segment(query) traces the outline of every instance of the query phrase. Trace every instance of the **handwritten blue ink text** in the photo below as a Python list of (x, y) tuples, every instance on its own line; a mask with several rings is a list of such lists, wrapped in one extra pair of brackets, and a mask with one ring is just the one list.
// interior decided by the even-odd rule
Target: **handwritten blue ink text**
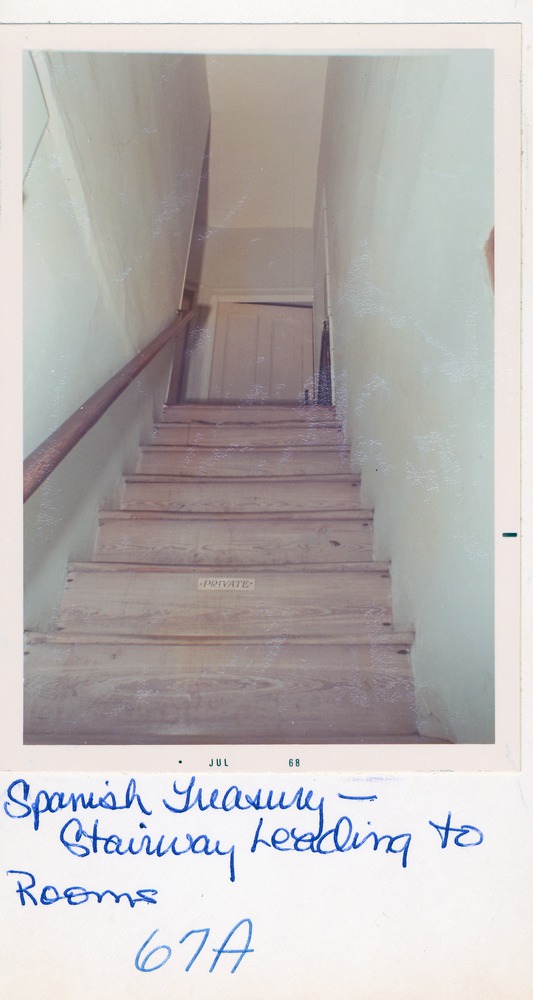
[[(254, 952), (254, 949), (250, 947), (252, 939), (253, 929), (252, 921), (248, 918), (243, 918), (228, 932), (220, 947), (211, 949), (215, 953), (215, 957), (209, 968), (209, 974), (214, 971), (221, 957), (225, 955), (239, 955), (230, 971), (233, 975), (245, 956)], [(167, 963), (173, 954), (170, 945), (159, 945), (147, 950), (158, 931), (157, 927), (141, 946), (135, 958), (135, 968), (139, 971), (145, 973), (155, 972)], [(198, 928), (186, 932), (179, 941), (180, 945), (194, 935), (202, 935), (199, 945), (185, 968), (185, 972), (189, 972), (207, 942), (210, 932), (210, 928)], [(246, 938), (239, 948), (233, 940), (239, 933), (242, 927), (246, 929)]]
[(36, 888), (37, 884), (34, 874), (28, 871), (9, 869), (6, 874), (21, 876), (17, 879), (16, 890), (20, 903), (24, 908), (27, 904), (48, 906), (64, 900), (71, 906), (83, 905), (93, 899), (100, 905), (104, 899), (111, 899), (116, 903), (126, 900), (132, 909), (139, 903), (156, 904), (157, 889), (136, 889), (134, 893), (123, 891), (118, 893), (108, 888), (100, 891), (91, 890), (81, 886), (70, 886), (62, 890), (51, 884), (45, 884), (40, 890)]
[(4, 810), (9, 817), (15, 819), (23, 819), (33, 815), (33, 825), (35, 830), (39, 830), (41, 815), (67, 810), (73, 811), (102, 809), (114, 811), (130, 809), (136, 805), (143, 815), (151, 815), (152, 811), (145, 806), (138, 792), (135, 778), (130, 779), (123, 797), (119, 799), (111, 789), (102, 794), (91, 793), (65, 793), (61, 791), (49, 792), (41, 788), (33, 796), (30, 784), (21, 777), (11, 782), (7, 790), (7, 800), (4, 804)]
[[(149, 833), (142, 833), (138, 836), (123, 837), (116, 833), (101, 833), (98, 819), (94, 820), (90, 829), (85, 829), (79, 818), (72, 818), (65, 823), (60, 832), (59, 838), (61, 843), (72, 855), (82, 858), (98, 854), (122, 856), (129, 855), (143, 855), (161, 858), (168, 854), (178, 857), (186, 854), (228, 857), (229, 863), (230, 881), (235, 882), (235, 845), (222, 847), (219, 839), (214, 839), (202, 833), (195, 836), (188, 832), (170, 837), (163, 835), (153, 836)], [(144, 831), (147, 825), (140, 823), (139, 828)]]

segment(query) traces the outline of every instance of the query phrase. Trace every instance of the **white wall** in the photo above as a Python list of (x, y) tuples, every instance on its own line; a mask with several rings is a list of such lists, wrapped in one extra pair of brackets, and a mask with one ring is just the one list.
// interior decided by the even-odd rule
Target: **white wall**
[(312, 302), (313, 262), (313, 230), (309, 228), (284, 228), (268, 227), (235, 229), (204, 226), (195, 233), (192, 250), (194, 276), (198, 276), (199, 286), (198, 300), (200, 305), (188, 344), (188, 369), (186, 399), (199, 400), (208, 398), (218, 299), (256, 301), (301, 301)]
[(326, 66), (326, 57), (210, 54), (206, 58), (211, 110), (211, 125), (196, 229), (192, 248), (189, 277), (198, 287), (199, 309), (189, 339), (187, 391), (188, 399), (204, 399), (208, 393), (218, 298), (223, 296), (268, 301), (312, 301), (313, 263), (313, 212)]
[(209, 54), (206, 60), (212, 116), (210, 154), (211, 176), (207, 220), (209, 226), (220, 228), (310, 228), (312, 224), (327, 58), (318, 56), (300, 55), (234, 54)]
[(313, 232), (311, 228), (280, 228), (266, 226), (261, 228), (208, 228), (205, 237), (201, 285), (209, 290), (242, 292), (248, 289), (266, 292), (281, 289), (292, 292), (309, 291), (312, 285), (313, 267)]
[(457, 52), (426, 56), (332, 58), (329, 65), (318, 186), (325, 185), (330, 250), (331, 306), (337, 377), (337, 403), (345, 421), (355, 467), (361, 469), (364, 501), (375, 508), (375, 557), (392, 560), (394, 622), (416, 627), (413, 661), (421, 731), (461, 741), (484, 742), (493, 740), (493, 300), (482, 248), (493, 225), (492, 122), (492, 64), (490, 52)]
[[(48, 53), (34, 56), (51, 119), (25, 181), (24, 306), (24, 453), (29, 453), (91, 394), (169, 323), (180, 304), (209, 119), (205, 60), (200, 56)], [(92, 551), (97, 509), (117, 491), (122, 470), (132, 467), (139, 440), (145, 438), (165, 396), (171, 347), (153, 363), (25, 507), (26, 626), (43, 628), (53, 615), (62, 590), (67, 559), (88, 557)]]

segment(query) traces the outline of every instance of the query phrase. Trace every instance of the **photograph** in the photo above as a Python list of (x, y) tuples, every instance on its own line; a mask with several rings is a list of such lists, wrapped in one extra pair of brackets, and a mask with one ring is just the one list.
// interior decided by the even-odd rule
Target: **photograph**
[(24, 649), (24, 743), (30, 745), (493, 744), (495, 739), (494, 406), (495, 335), (494, 53), (489, 47), (444, 47), (353, 52), (99, 51), (24, 51), (23, 319), (25, 644)]
[(275, 1000), (529, 1000), (531, 996), (532, 770), (531, 514), (533, 505), (531, 375), (531, 110), (533, 99), (533, 20), (526, 0), (282, 0), (252, 3), (156, 0), (49, 0), (3, 1), (0, 25), (0, 310), (3, 334), (3, 589), (0, 611), (2, 702), (0, 825), (1, 993), (11, 1000), (166, 1000), (170, 997)]

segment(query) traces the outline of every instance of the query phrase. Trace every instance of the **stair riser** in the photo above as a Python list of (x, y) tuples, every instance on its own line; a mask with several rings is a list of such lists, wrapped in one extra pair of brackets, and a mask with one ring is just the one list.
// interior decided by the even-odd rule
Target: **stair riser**
[[(198, 571), (158, 572), (151, 569), (99, 571), (87, 564), (87, 570), (70, 572), (59, 622), (61, 628), (89, 633), (152, 635), (229, 636), (256, 635), (276, 637), (286, 635), (326, 636), (351, 635), (355, 629), (367, 632), (369, 639), (381, 621), (391, 622), (388, 574), (376, 572), (290, 572), (262, 571), (254, 575), (247, 572), (246, 577), (255, 579), (254, 590), (198, 590), (198, 577), (215, 576)], [(235, 578), (235, 572), (221, 567), (218, 577)]]
[(182, 645), (177, 647), (125, 646), (50, 646), (30, 646), (26, 658), (27, 740), (35, 742), (50, 730), (50, 714), (55, 714), (57, 742), (77, 742), (87, 734), (87, 709), (90, 705), (92, 742), (168, 742), (205, 735), (208, 742), (220, 738), (222, 717), (226, 739), (250, 742), (332, 738), (340, 732), (345, 738), (413, 733), (415, 726), (414, 702), (408, 655), (403, 645), (374, 649), (370, 647), (318, 646), (202, 646)]
[(175, 511), (216, 512), (243, 512), (302, 511), (330, 512), (337, 511), (353, 511), (361, 508), (360, 489), (358, 482), (307, 482), (277, 483), (272, 479), (259, 483), (245, 480), (241, 483), (219, 481), (215, 483), (198, 481), (186, 482), (143, 482), (125, 481), (121, 504), (124, 509)]
[(217, 423), (221, 422), (242, 423), (256, 423), (260, 425), (291, 421), (321, 423), (330, 423), (336, 421), (336, 413), (334, 407), (276, 405), (277, 406), (261, 405), (252, 406), (248, 405), (239, 406), (208, 404), (183, 404), (176, 406), (166, 406), (162, 418), (164, 422), (184, 423), (195, 422)]
[(177, 446), (181, 445), (222, 447), (241, 446), (261, 447), (282, 446), (344, 445), (340, 427), (323, 427), (311, 425), (301, 427), (281, 424), (269, 427), (240, 424), (233, 426), (218, 425), (210, 426), (163, 423), (155, 429), (152, 440), (152, 444)]
[(354, 521), (347, 524), (339, 521), (306, 523), (251, 520), (178, 522), (134, 519), (136, 518), (103, 521), (99, 529), (95, 552), (95, 559), (123, 562), (158, 563), (168, 565), (186, 564), (207, 565), (268, 565), (313, 562), (335, 563), (372, 560), (372, 526), (370, 522)]
[(349, 473), (349, 455), (346, 450), (322, 448), (247, 449), (231, 448), (222, 449), (177, 447), (173, 448), (151, 446), (141, 449), (136, 471), (142, 474), (202, 476), (258, 476), (323, 475), (333, 473)]

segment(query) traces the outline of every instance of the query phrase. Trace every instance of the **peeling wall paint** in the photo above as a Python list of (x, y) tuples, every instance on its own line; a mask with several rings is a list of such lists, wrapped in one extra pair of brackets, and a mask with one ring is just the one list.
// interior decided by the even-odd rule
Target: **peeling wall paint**
[[(453, 52), (434, 55), (330, 58), (317, 191), (325, 187), (330, 253), (331, 310), (337, 374), (337, 403), (351, 443), (354, 467), (361, 469), (364, 501), (375, 508), (375, 557), (392, 560), (394, 622), (416, 628), (413, 659), (421, 732), (460, 741), (489, 742), (494, 738), (493, 505), (493, 296), (483, 248), (493, 225), (493, 73), (491, 52)], [(317, 197), (317, 229), (322, 204)]]

